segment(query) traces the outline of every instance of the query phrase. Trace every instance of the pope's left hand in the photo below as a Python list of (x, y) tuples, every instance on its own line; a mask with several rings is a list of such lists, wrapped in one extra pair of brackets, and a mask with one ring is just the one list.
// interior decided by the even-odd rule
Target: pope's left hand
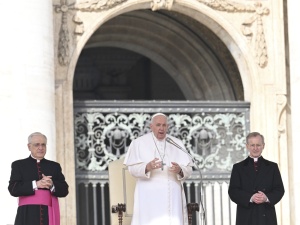
[(171, 162), (172, 165), (169, 170), (170, 171), (177, 174), (180, 173), (181, 169), (181, 168), (177, 163), (173, 162)]

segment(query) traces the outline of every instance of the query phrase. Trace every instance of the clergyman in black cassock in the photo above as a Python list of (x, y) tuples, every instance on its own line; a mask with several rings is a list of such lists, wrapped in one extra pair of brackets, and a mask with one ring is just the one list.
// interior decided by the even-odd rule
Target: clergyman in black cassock
[[(228, 193), (232, 201), (237, 204), (236, 219), (236, 225), (277, 225), (277, 220), (275, 208), (275, 205), (280, 201), (284, 194), (284, 188), (280, 172), (277, 163), (272, 162), (265, 159), (261, 156), (262, 151), (265, 145), (263, 136), (257, 132), (253, 132), (248, 135), (246, 139), (247, 149), (250, 154), (246, 159), (238, 163), (234, 164), (231, 175)], [(256, 169), (254, 165), (254, 161), (257, 161), (258, 165)]]
[[(59, 163), (45, 159), (44, 156), (46, 152), (46, 136), (37, 132), (30, 135), (28, 139), (28, 147), (32, 154), (27, 158), (15, 161), (11, 164), (11, 174), (8, 189), (11, 195), (15, 197), (20, 197), (19, 199), (25, 196), (34, 196), (37, 190), (45, 190), (49, 192), (51, 196), (60, 197), (64, 197), (68, 195), (68, 186)], [(49, 225), (48, 205), (42, 205), (30, 204), (28, 205), (23, 205), (18, 207), (14, 225)]]

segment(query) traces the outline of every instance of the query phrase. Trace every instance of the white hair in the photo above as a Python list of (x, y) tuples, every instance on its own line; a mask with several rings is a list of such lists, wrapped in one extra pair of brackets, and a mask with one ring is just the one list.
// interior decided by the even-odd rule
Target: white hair
[(32, 137), (35, 136), (43, 136), (44, 137), (46, 142), (47, 142), (47, 137), (43, 134), (39, 132), (35, 132), (31, 134), (30, 134), (28, 138), (28, 143), (31, 143)]

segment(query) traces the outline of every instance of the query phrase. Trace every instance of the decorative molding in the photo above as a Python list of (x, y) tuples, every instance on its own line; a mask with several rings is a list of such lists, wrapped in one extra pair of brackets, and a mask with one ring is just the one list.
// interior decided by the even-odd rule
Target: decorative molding
[(280, 137), (286, 130), (286, 126), (285, 122), (286, 122), (285, 118), (283, 118), (284, 113), (285, 115), (285, 111), (287, 104), (287, 99), (286, 95), (280, 94), (279, 93), (276, 97), (277, 108), (278, 122), (278, 136)]
[(256, 21), (257, 26), (256, 30), (255, 47), (255, 51), (256, 55), (255, 56), (257, 64), (262, 68), (266, 66), (268, 61), (267, 47), (264, 32), (264, 30), (262, 18), (264, 15), (269, 15), (269, 9), (267, 8), (263, 8), (261, 4), (262, 3), (256, 3), (255, 6), (256, 6), (254, 15), (252, 16), (242, 23), (242, 30), (243, 34), (247, 37), (249, 41), (251, 41), (253, 34), (250, 28), (249, 27)]
[(79, 16), (78, 15), (74, 15), (73, 20), (73, 21), (76, 25), (76, 27), (74, 33), (78, 35), (82, 35), (84, 32), (84, 27), (83, 22)]
[[(265, 37), (262, 17), (268, 15), (269, 15), (270, 10), (262, 5), (259, 1), (252, 5), (239, 3), (228, 0), (199, 0), (197, 1), (215, 10), (231, 13), (252, 13), (252, 15), (244, 21), (242, 22), (241, 31), (251, 43), (253, 35), (255, 39), (254, 49), (256, 62), (262, 68), (266, 66), (268, 62), (267, 46)], [(69, 60), (69, 36), (67, 14), (70, 10), (76, 10), (86, 12), (99, 12), (113, 8), (129, 0), (84, 0), (78, 3), (68, 4), (68, 0), (61, 0), (61, 5), (55, 5), (55, 11), (58, 13), (62, 13), (62, 21), (59, 34), (58, 53), (58, 59), (60, 64), (64, 66), (68, 64)], [(151, 9), (154, 11), (162, 9), (172, 10), (171, 9), (175, 0), (152, 0), (151, 5)], [(72, 19), (76, 26), (73, 34), (80, 35), (84, 33), (84, 28), (83, 21), (76, 14)], [(251, 27), (256, 22), (256, 31), (254, 34)]]
[(57, 13), (61, 13), (62, 14), (61, 21), (61, 25), (59, 33), (58, 50), (58, 60), (60, 64), (60, 65), (65, 66), (69, 63), (69, 44), (70, 36), (68, 28), (68, 17), (67, 15), (69, 11), (73, 9), (72, 6), (75, 3), (70, 4), (69, 5), (67, 0), (61, 0), (61, 4), (59, 5), (54, 5), (56, 14)]
[(208, 6), (213, 9), (220, 11), (233, 12), (251, 12), (255, 11), (255, 9), (252, 5), (239, 3), (229, 0), (197, 0), (200, 2)]
[(75, 4), (75, 9), (86, 12), (97, 12), (107, 10), (113, 8), (118, 5), (127, 1), (128, 0), (85, 0)]
[(151, 3), (151, 7), (152, 11), (161, 10), (159, 9), (164, 9), (171, 10), (171, 9), (173, 5), (174, 0), (153, 0)]
[(255, 58), (258, 65), (262, 68), (266, 66), (268, 62), (268, 58), (267, 47), (264, 32), (264, 28), (262, 18), (264, 16), (269, 15), (270, 10), (262, 5), (260, 2), (257, 2), (253, 5), (243, 4), (227, 0), (197, 0), (200, 2), (215, 10), (228, 12), (229, 13), (239, 13), (243, 12), (248, 13), (252, 13), (251, 17), (247, 18), (242, 24), (241, 28), (242, 32), (247, 38), (250, 43), (254, 34), (250, 28), (255, 21), (257, 26), (256, 28), (255, 45)]

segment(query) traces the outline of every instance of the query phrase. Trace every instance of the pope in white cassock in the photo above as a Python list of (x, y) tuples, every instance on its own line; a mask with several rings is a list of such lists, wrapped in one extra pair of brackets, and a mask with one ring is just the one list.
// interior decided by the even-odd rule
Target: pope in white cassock
[(133, 216), (131, 225), (188, 225), (187, 206), (183, 185), (183, 181), (191, 175), (193, 162), (189, 155), (174, 145), (166, 141), (166, 138), (170, 138), (183, 149), (185, 148), (182, 142), (178, 139), (167, 134), (168, 124), (166, 114), (158, 113), (152, 116), (150, 127), (152, 132), (144, 135), (132, 141), (127, 152), (124, 163), (128, 167), (129, 173), (137, 179), (134, 195), (134, 203)]

